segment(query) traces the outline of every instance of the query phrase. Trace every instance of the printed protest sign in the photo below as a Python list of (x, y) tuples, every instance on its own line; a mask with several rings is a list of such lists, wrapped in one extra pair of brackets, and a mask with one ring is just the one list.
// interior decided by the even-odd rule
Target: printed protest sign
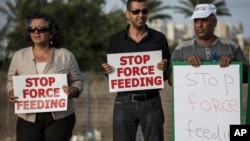
[(66, 74), (41, 74), (37, 75), (27, 75), (13, 76), (14, 95), (18, 97), (18, 101), (15, 105), (15, 113), (31, 113), (44, 112), (63, 111), (67, 110), (67, 103), (68, 97), (64, 92), (62, 88), (63, 85), (67, 85), (67, 79)]
[(157, 65), (162, 59), (162, 55), (161, 51), (152, 51), (148, 52), (142, 52), (130, 53), (108, 54), (107, 57), (109, 66), (110, 64), (113, 68), (113, 72), (109, 74), (109, 91), (112, 92), (124, 91), (139, 90), (162, 88), (164, 87), (163, 78), (163, 71), (158, 69), (157, 70)]
[(230, 124), (241, 124), (241, 79), (241, 73), (242, 68), (241, 63), (236, 63), (230, 64), (230, 66), (225, 68), (221, 68), (218, 63), (205, 63), (198, 67), (194, 67), (186, 63), (174, 62), (173, 67), (173, 116), (174, 141), (229, 141), (230, 135)]

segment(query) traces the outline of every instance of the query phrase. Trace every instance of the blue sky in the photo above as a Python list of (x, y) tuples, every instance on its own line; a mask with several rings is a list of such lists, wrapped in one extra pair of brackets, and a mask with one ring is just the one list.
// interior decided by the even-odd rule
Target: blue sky
[[(235, 25), (239, 23), (242, 23), (244, 31), (244, 36), (250, 38), (250, 19), (247, 15), (249, 14), (250, 8), (250, 0), (226, 0), (226, 4), (232, 16), (230, 17), (227, 16), (223, 17), (218, 17), (218, 20), (229, 23), (232, 25)], [(180, 14), (176, 13), (175, 14), (173, 10), (167, 10), (163, 12), (166, 12), (172, 16), (172, 20), (170, 21), (178, 23), (181, 22), (186, 23), (193, 22), (187, 18), (184, 18), (184, 16)], [(124, 9), (125, 11), (125, 5), (120, 1), (122, 0), (106, 0), (107, 5), (105, 7), (105, 11), (108, 11), (118, 7)], [(162, 0), (164, 5), (168, 5), (172, 6), (174, 5), (178, 5), (179, 0)]]

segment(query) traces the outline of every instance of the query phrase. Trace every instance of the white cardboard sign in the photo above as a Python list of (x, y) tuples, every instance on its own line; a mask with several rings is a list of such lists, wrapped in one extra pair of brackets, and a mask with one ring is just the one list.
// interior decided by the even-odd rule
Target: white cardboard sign
[(67, 105), (68, 95), (64, 93), (63, 89), (62, 88), (63, 85), (67, 85), (67, 79), (66, 74), (41, 74), (37, 75), (27, 75), (13, 76), (14, 95), (18, 97), (17, 101), (18, 101), (15, 105), (15, 113), (33, 113), (44, 112), (63, 111), (67, 110)]
[(162, 59), (162, 55), (161, 51), (152, 51), (148, 52), (142, 52), (128, 53), (108, 54), (107, 56), (108, 64), (112, 66), (113, 68), (113, 72), (109, 74), (109, 91), (112, 92), (126, 91), (151, 89), (162, 88), (164, 87), (163, 78), (163, 71), (158, 69), (157, 70), (157, 65)]
[(173, 65), (173, 100), (174, 104), (173, 108), (174, 120), (174, 132), (174, 141), (229, 141), (230, 133), (230, 124), (241, 124), (241, 76), (240, 70), (241, 64), (232, 64), (228, 67), (222, 68), (217, 64), (202, 65), (198, 67), (194, 67), (186, 64), (187, 65)]

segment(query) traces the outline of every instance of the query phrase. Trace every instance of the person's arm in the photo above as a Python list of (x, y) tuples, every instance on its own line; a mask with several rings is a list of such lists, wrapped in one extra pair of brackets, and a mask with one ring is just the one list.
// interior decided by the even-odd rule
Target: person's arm
[(171, 54), (169, 48), (168, 42), (165, 36), (163, 36), (163, 43), (162, 56), (163, 60), (157, 65), (161, 65), (160, 64), (163, 66), (158, 66), (158, 68), (161, 67), (163, 71), (163, 73), (164, 81), (168, 79), (168, 73), (167, 71), (169, 67), (171, 56)]
[(168, 75), (168, 83), (171, 87), (172, 85), (172, 73), (171, 71)]
[(75, 58), (71, 52), (70, 54), (69, 75), (68, 74), (69, 84), (69, 96), (76, 98), (78, 98), (81, 93), (83, 90), (83, 84), (82, 75), (77, 62)]
[[(109, 41), (108, 45), (107, 54), (111, 54), (116, 52), (116, 46), (117, 46), (116, 44), (118, 35), (116, 34), (112, 36)], [(106, 57), (106, 59), (101, 65), (105, 73), (105, 75), (108, 79), (108, 74), (112, 72), (113, 72), (113, 67), (108, 64), (107, 59)]]
[(249, 73), (248, 75), (249, 70), (249, 66), (244, 64), (243, 65), (243, 83), (248, 83), (248, 77)]
[(243, 65), (243, 83), (248, 83), (248, 76), (249, 74), (248, 73), (249, 69), (250, 65), (249, 67), (249, 62), (246, 57), (243, 51), (239, 45), (235, 54), (236, 59), (234, 60), (241, 61)]
[(9, 98), (8, 99), (11, 104), (15, 104), (13, 103), (17, 102), (18, 96), (17, 98), (14, 94), (13, 86), (13, 82), (12, 77), (16, 75), (17, 75), (17, 54), (15, 53), (12, 58), (8, 71), (7, 76), (7, 82), (6, 86), (7, 92)]

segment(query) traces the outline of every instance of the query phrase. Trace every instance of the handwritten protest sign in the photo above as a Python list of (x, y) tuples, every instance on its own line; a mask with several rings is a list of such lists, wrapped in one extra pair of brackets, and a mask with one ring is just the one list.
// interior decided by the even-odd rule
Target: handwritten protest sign
[(109, 54), (107, 55), (108, 63), (109, 64), (113, 67), (113, 72), (109, 74), (109, 91), (112, 92), (116, 92), (121, 91), (149, 89), (162, 88), (164, 87), (163, 78), (163, 71), (158, 69), (157, 70), (157, 65), (162, 59), (162, 55), (161, 51), (151, 51), (149, 52), (143, 52), (129, 53)]
[(15, 105), (15, 113), (29, 113), (46, 112), (59, 111), (63, 111), (67, 110), (67, 103), (68, 97), (63, 91), (62, 87), (63, 85), (67, 85), (67, 79), (66, 74), (41, 74), (39, 75), (27, 75), (13, 76), (14, 95), (18, 97), (18, 101)]
[(229, 66), (225, 68), (221, 68), (218, 63), (206, 63), (198, 67), (193, 67), (187, 63), (173, 62), (173, 97), (174, 103), (173, 109), (174, 141), (229, 141), (230, 133), (230, 124), (240, 124), (241, 122), (241, 72), (240, 74), (242, 68), (241, 63), (234, 63)]

